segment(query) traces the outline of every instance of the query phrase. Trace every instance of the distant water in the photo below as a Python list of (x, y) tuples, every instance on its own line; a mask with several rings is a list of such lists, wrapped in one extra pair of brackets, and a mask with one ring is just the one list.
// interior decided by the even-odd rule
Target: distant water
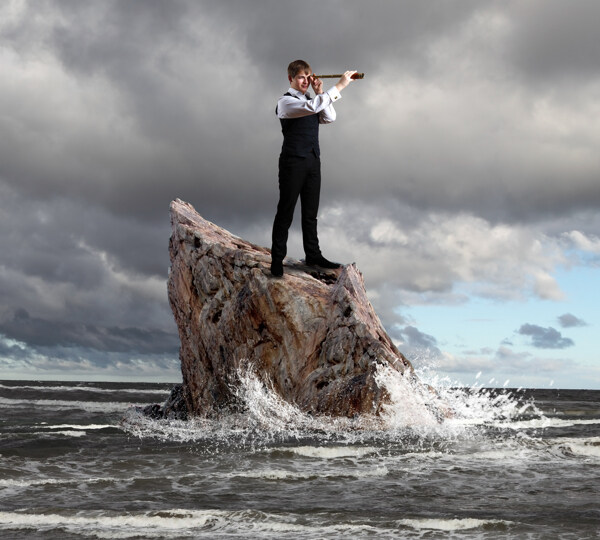
[[(249, 375), (241, 391), (249, 411), (220, 421), (153, 421), (140, 416), (132, 406), (165, 401), (170, 384), (67, 383), (18, 381), (0, 381), (0, 539), (104, 539), (257, 538), (280, 539), (364, 538), (573, 539), (599, 538), (600, 529), (600, 391), (542, 390), (514, 392), (439, 388), (439, 398), (413, 390), (386, 373), (382, 377), (394, 401), (381, 420), (328, 420), (309, 417), (283, 402)], [(439, 423), (429, 406), (433, 399), (448, 404), (454, 415)]]

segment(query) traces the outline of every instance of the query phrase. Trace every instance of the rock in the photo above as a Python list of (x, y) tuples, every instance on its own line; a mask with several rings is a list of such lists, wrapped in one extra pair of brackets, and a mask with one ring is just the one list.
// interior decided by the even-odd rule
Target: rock
[(188, 408), (185, 399), (185, 393), (183, 385), (179, 384), (173, 387), (169, 397), (163, 405), (156, 404), (152, 404), (142, 408), (141, 410), (142, 414), (151, 418), (156, 419), (167, 418), (165, 419), (188, 420)]
[(378, 414), (389, 395), (375, 383), (377, 365), (386, 365), (412, 377), (412, 366), (398, 350), (384, 330), (366, 295), (362, 275), (353, 263), (334, 271), (320, 271), (289, 258), (284, 261), (284, 277), (275, 279), (270, 273), (270, 251), (239, 238), (204, 219), (186, 202), (176, 200), (171, 203), (172, 234), (169, 245), (171, 264), (168, 286), (169, 301), (177, 324), (181, 341), (180, 355), (183, 383), (179, 401), (184, 398), (189, 415), (212, 416), (225, 411), (235, 411), (241, 408), (235, 390), (240, 370), (250, 369), (284, 399), (310, 414), (351, 417), (357, 414)]

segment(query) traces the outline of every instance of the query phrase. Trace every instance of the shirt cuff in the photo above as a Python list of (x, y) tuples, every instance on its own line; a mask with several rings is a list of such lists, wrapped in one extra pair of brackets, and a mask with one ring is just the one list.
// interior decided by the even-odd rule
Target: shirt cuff
[(332, 101), (333, 103), (341, 98), (341, 94), (335, 86), (331, 87), (326, 93), (328, 94)]

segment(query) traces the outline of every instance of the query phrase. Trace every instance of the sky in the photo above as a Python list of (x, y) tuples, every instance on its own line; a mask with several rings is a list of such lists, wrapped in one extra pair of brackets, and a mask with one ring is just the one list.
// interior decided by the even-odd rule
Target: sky
[[(365, 278), (368, 294), (389, 335), (422, 375), (460, 385), (600, 389), (599, 319), (600, 263), (600, 4), (595, 0), (412, 1), (354, 0), (199, 0), (43, 1), (4, 0), (0, 12), (0, 379), (180, 381), (177, 331), (167, 299), (169, 204), (176, 197), (191, 203), (202, 216), (244, 238), (268, 248), (277, 198), (277, 161), (283, 136), (273, 108), (288, 86), (286, 65), (297, 58), (307, 60), (316, 72), (362, 71), (366, 78), (351, 83), (336, 104), (337, 121), (320, 129), (323, 181), (318, 229), (324, 256), (345, 263), (355, 262)], [(288, 255), (303, 258), (299, 221), (296, 216), (288, 245)]]

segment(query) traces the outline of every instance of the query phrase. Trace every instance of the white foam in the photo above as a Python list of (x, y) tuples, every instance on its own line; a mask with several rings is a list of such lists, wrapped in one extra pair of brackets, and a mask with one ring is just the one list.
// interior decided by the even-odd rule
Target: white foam
[(75, 409), (80, 409), (89, 412), (105, 412), (109, 413), (117, 412), (124, 413), (128, 407), (132, 406), (132, 402), (105, 402), (83, 401), (55, 400), (45, 400), (43, 399), (37, 400), (0, 398), (0, 405), (11, 408), (28, 408), (32, 407), (49, 408), (50, 410)]
[(508, 525), (513, 522), (500, 520), (483, 520), (470, 518), (456, 519), (451, 519), (432, 518), (428, 519), (404, 519), (397, 522), (399, 526), (409, 527), (414, 529), (423, 530), (433, 530), (449, 532), (456, 531), (460, 531), (479, 528), (489, 525)]
[(275, 449), (282, 451), (288, 451), (301, 456), (322, 459), (332, 459), (354, 457), (362, 457), (370, 454), (374, 454), (378, 452), (378, 448), (372, 447), (338, 446), (329, 447), (300, 446), (296, 447)]
[(514, 395), (505, 390), (497, 394), (482, 389), (453, 387), (429, 373), (427, 384), (403, 375), (388, 367), (378, 368), (377, 382), (388, 391), (391, 403), (384, 406), (383, 416), (391, 429), (403, 429), (410, 428), (418, 434), (438, 436), (444, 438), (450, 438), (458, 436), (466, 436), (474, 429), (491, 426), (498, 427), (512, 426), (525, 414), (536, 417), (530, 422), (543, 422), (548, 421), (533, 403), (521, 403)]
[(154, 514), (150, 513), (114, 515), (104, 515), (91, 512), (86, 516), (82, 512), (72, 516), (56, 514), (38, 514), (15, 512), (0, 512), (0, 523), (13, 529), (31, 529), (42, 531), (64, 528), (68, 531), (103, 538), (128, 538), (138, 536), (142, 533), (147, 534), (151, 537), (159, 536), (165, 531), (179, 531), (183, 532), (191, 527), (202, 527), (223, 519), (222, 512), (187, 512), (182, 510)]
[(92, 430), (99, 430), (108, 428), (112, 428), (119, 427), (111, 424), (86, 424), (82, 425), (68, 424), (59, 424), (55, 425), (43, 424), (37, 424), (42, 426), (45, 429), (52, 430), (59, 429), (85, 430), (85, 431)]
[(321, 468), (299, 472), (285, 469), (268, 469), (237, 472), (226, 475), (227, 478), (249, 478), (267, 480), (308, 480), (318, 478), (323, 479), (330, 478), (337, 481), (341, 478), (369, 478), (384, 477), (389, 474), (388, 468), (383, 466), (355, 469), (347, 469), (341, 472), (338, 468), (330, 472)]
[(333, 436), (351, 442), (360, 441), (361, 434), (358, 430), (382, 425), (381, 420), (365, 416), (357, 419), (312, 416), (303, 412), (297, 407), (287, 402), (268, 384), (263, 383), (250, 368), (239, 372), (239, 385), (234, 388), (237, 398), (245, 407), (244, 413), (227, 415), (214, 419), (196, 417), (188, 421), (164, 420), (152, 420), (132, 408), (127, 411), (123, 425), (126, 430), (136, 436), (144, 437), (148, 436), (184, 442), (195, 441), (227, 441), (257, 439), (264, 443), (291, 438), (299, 439), (308, 436), (328, 440)]
[(58, 435), (77, 438), (86, 436), (88, 431), (92, 431), (106, 429), (110, 428), (121, 429), (119, 425), (113, 424), (86, 424), (82, 425), (66, 424), (50, 425), (45, 423), (37, 424), (41, 430), (36, 433), (41, 436)]
[(229, 478), (247, 478), (273, 480), (286, 480), (293, 479), (293, 480), (314, 478), (316, 474), (309, 472), (300, 473), (282, 469), (267, 469), (265, 470), (256, 470), (244, 472), (234, 473), (226, 475)]
[(54, 431), (51, 433), (58, 435), (60, 435), (68, 437), (78, 438), (86, 436), (87, 434), (85, 431), (77, 430), (78, 431), (72, 430), (68, 431)]
[(0, 389), (15, 390), (26, 390), (62, 392), (66, 392), (83, 391), (93, 393), (98, 393), (102, 394), (113, 393), (152, 394), (161, 395), (165, 397), (169, 395), (170, 390), (162, 389), (126, 388), (102, 388), (91, 386), (69, 386), (71, 385), (59, 386), (29, 385), (15, 385), (13, 386), (0, 384)]
[(572, 456), (577, 456), (587, 458), (600, 459), (600, 437), (593, 437), (589, 438), (576, 438), (550, 439), (546, 441), (552, 448), (558, 451), (563, 455)]
[(26, 489), (33, 486), (56, 485), (87, 484), (110, 481), (115, 479), (106, 478), (69, 478), (61, 479), (51, 478), (26, 480), (18, 478), (14, 479), (0, 479), (0, 487), (5, 489), (14, 488)]
[(251, 418), (254, 422), (271, 430), (279, 430), (310, 425), (313, 420), (297, 408), (280, 397), (270, 384), (265, 384), (254, 374), (252, 366), (248, 366), (245, 370), (240, 370), (239, 374), (240, 384), (235, 390), (237, 396), (247, 407)]
[[(282, 399), (271, 385), (260, 380), (250, 367), (239, 372), (239, 384), (234, 388), (237, 398), (245, 407), (244, 413), (227, 415), (217, 419), (195, 418), (189, 421), (153, 420), (131, 409), (126, 412), (123, 427), (133, 435), (185, 442), (200, 441), (224, 443), (247, 442), (262, 444), (281, 440), (300, 439), (307, 437), (328, 443), (317, 449), (299, 449), (296, 453), (306, 452), (322, 458), (342, 456), (344, 452), (366, 452), (370, 450), (347, 450), (348, 446), (331, 450), (332, 442), (343, 442), (351, 446), (381, 438), (388, 441), (403, 440), (407, 437), (428, 437), (432, 435), (443, 438), (464, 432), (464, 428), (483, 421), (479, 413), (484, 409), (488, 420), (497, 416), (507, 416), (506, 408), (515, 409), (514, 403), (510, 402), (508, 407), (501, 407), (496, 399), (493, 404), (488, 396), (468, 395), (464, 392), (446, 390), (442, 393), (432, 391), (426, 386), (390, 369), (381, 369), (377, 374), (377, 382), (385, 388), (391, 397), (390, 403), (385, 406), (380, 417), (362, 415), (355, 419), (308, 415), (298, 408)], [(454, 411), (451, 418), (444, 418), (444, 414), (450, 410)]]
[(382, 416), (389, 428), (394, 429), (410, 427), (415, 428), (435, 428), (440, 424), (436, 408), (436, 396), (425, 385), (419, 384), (409, 378), (409, 374), (402, 374), (387, 366), (379, 366), (375, 378), (378, 385), (386, 389), (390, 397), (390, 402), (383, 407)]
[(267, 538), (278, 539), (283, 537), (304, 538), (354, 537), (364, 534), (371, 536), (386, 533), (391, 533), (389, 529), (378, 528), (366, 523), (341, 523), (331, 524), (318, 514), (312, 516), (289, 514), (272, 514), (251, 510), (228, 511), (216, 510), (188, 510), (175, 509), (151, 512), (114, 514), (99, 512), (79, 512), (74, 515), (53, 514), (35, 514), (28, 512), (0, 512), (0, 530), (5, 529), (35, 530), (39, 533), (58, 529), (83, 536), (98, 538), (163, 538), (167, 537), (184, 538), (212, 537), (229, 534), (237, 538)]
[[(448, 445), (458, 440), (474, 440), (486, 435), (490, 428), (516, 432), (521, 437), (529, 437), (527, 430), (578, 425), (594, 425), (600, 423), (599, 419), (570, 419), (546, 417), (532, 402), (522, 402), (517, 394), (504, 390), (491, 391), (479, 388), (456, 388), (430, 378), (428, 385), (386, 367), (378, 369), (375, 381), (388, 392), (390, 399), (379, 417), (361, 415), (355, 419), (308, 415), (281, 397), (268, 382), (262, 382), (250, 367), (239, 372), (239, 384), (234, 388), (237, 398), (245, 407), (244, 412), (215, 418), (194, 418), (189, 421), (161, 420), (151, 419), (133, 409), (129, 409), (121, 426), (133, 435), (185, 442), (204, 442), (210, 445), (248, 444), (258, 447), (284, 441), (309, 439), (320, 443), (310, 446), (300, 445), (292, 449), (285, 447), (283, 451), (292, 452), (299, 456), (326, 459), (361, 457), (373, 451), (373, 446), (380, 442), (416, 445), (419, 451), (427, 451), (434, 440)], [(504, 444), (495, 449), (500, 457), (505, 451)], [(516, 452), (513, 447), (506, 452)]]
[(69, 481), (63, 480), (65, 481), (51, 479), (43, 480), (32, 480), (12, 479), (8, 479), (0, 478), (0, 488), (28, 488), (32, 486), (46, 485), (59, 484), (69, 483)]
[(486, 520), (470, 518), (454, 519), (437, 518), (403, 519), (395, 522), (395, 530), (374, 526), (369, 523), (329, 523), (321, 516), (302, 517), (302, 523), (299, 523), (299, 516), (292, 514), (275, 515), (257, 511), (188, 510), (175, 509), (152, 512), (113, 514), (98, 512), (79, 512), (74, 515), (50, 514), (35, 514), (28, 512), (0, 512), (0, 529), (48, 531), (60, 529), (72, 533), (99, 538), (158, 538), (174, 535), (179, 538), (193, 538), (205, 534), (232, 534), (236, 536), (275, 538), (292, 534), (298, 537), (322, 538), (327, 537), (356, 537), (362, 534), (371, 536), (397, 534), (407, 528), (420, 531), (432, 531), (451, 532), (471, 530), (486, 527), (505, 528), (514, 522), (499, 520)]
[(543, 417), (526, 420), (515, 420), (508, 422), (496, 422), (492, 423), (493, 426), (508, 429), (518, 430), (527, 429), (535, 429), (558, 428), (570, 427), (578, 425), (591, 425), (600, 424), (600, 419), (564, 419), (542, 416)]

